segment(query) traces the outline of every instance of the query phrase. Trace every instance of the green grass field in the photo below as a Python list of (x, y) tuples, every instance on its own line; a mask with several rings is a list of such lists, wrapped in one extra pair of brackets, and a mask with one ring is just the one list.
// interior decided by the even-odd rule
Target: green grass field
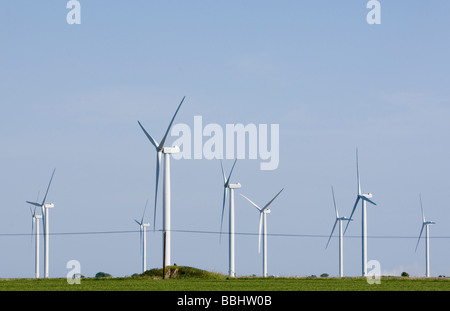
[(219, 274), (188, 267), (178, 267), (178, 272), (175, 277), (162, 279), (162, 270), (151, 270), (141, 275), (123, 278), (82, 278), (80, 284), (70, 285), (65, 278), (49, 279), (0, 279), (0, 291), (450, 291), (450, 278), (419, 278), (397, 277), (381, 277), (381, 284), (368, 284), (367, 280), (361, 277), (353, 278), (287, 278), (283, 277), (277, 278), (242, 277), (232, 278)]

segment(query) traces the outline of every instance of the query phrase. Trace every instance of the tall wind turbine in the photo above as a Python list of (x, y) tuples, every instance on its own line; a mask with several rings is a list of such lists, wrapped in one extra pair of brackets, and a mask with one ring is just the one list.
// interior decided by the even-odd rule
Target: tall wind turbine
[(345, 221), (349, 221), (353, 220), (346, 217), (339, 217), (339, 215), (336, 203), (333, 186), (332, 188), (332, 194), (336, 217), (334, 225), (327, 243), (326, 248), (328, 247), (329, 243), (337, 224), (339, 223), (339, 276), (343, 278), (343, 231), (342, 222)]
[(417, 248), (424, 228), (426, 229), (425, 236), (425, 245), (426, 265), (426, 277), (430, 277), (429, 253), (429, 225), (435, 224), (435, 222), (431, 221), (426, 221), (425, 218), (423, 209), (421, 196), (419, 195), (422, 214), (422, 219), (423, 221), (421, 230), (419, 236), (415, 251), (417, 251)]
[(283, 188), (262, 208), (261, 208), (247, 197), (241, 194), (244, 198), (248, 200), (254, 207), (256, 207), (260, 214), (259, 223), (259, 232), (258, 251), (260, 254), (261, 242), (261, 232), (263, 229), (263, 277), (267, 277), (268, 276), (267, 271), (267, 221), (266, 216), (271, 212), (268, 208), (283, 190), (285, 188)]
[(229, 209), (230, 209), (229, 214), (229, 277), (235, 277), (235, 249), (234, 216), (234, 190), (241, 188), (241, 183), (231, 184), (230, 179), (237, 160), (236, 158), (229, 175), (227, 179), (223, 167), (222, 160), (221, 163), (221, 167), (223, 176), (224, 184), (223, 206), (221, 220), (220, 233), (222, 233), (223, 215), (224, 215), (226, 196), (227, 198), (228, 189), (230, 190)]
[(44, 277), (47, 278), (49, 277), (49, 209), (54, 207), (54, 203), (46, 203), (47, 196), (49, 191), (52, 180), (56, 169), (54, 169), (49, 182), (46, 193), (42, 202), (43, 203), (39, 203), (27, 201), (26, 202), (37, 207), (41, 207), (42, 214), (44, 234)]
[(39, 242), (40, 238), (39, 227), (39, 220), (42, 219), (42, 215), (40, 215), (36, 214), (36, 206), (35, 206), (33, 211), (30, 206), (30, 210), (32, 217), (32, 236), (34, 233), (35, 237), (35, 278), (39, 278), (40, 277), (39, 260)]
[[(164, 154), (163, 196), (163, 245), (166, 245), (164, 254), (165, 254), (164, 262), (165, 266), (169, 266), (171, 261), (171, 204), (170, 181), (170, 155), (180, 152), (179, 146), (168, 147), (164, 147), (165, 142), (170, 131), (171, 127), (178, 112), (185, 98), (184, 96), (171, 120), (163, 138), (159, 144), (155, 140), (144, 128), (138, 120), (139, 125), (151, 143), (155, 148), (157, 153), (156, 162), (156, 180), (155, 191), (154, 214), (154, 225), (153, 227), (155, 231), (157, 199), (159, 176), (162, 154)], [(164, 241), (164, 236), (167, 239)]]
[[(376, 205), (377, 204), (370, 199), (373, 197), (371, 193), (366, 194), (362, 194), (361, 189), (359, 172), (358, 155), (358, 150), (356, 150), (357, 177), (357, 198), (349, 218), (351, 219), (359, 201), (361, 199), (362, 207), (362, 276), (367, 276), (367, 228), (366, 207), (366, 202)], [(344, 232), (345, 233), (347, 229), (350, 222), (348, 222)]]
[(148, 200), (147, 200), (141, 220), (139, 221), (135, 219), (135, 221), (140, 227), (140, 244), (142, 260), (142, 272), (146, 272), (146, 228), (150, 226), (150, 224), (148, 223), (144, 223), (144, 217), (147, 206)]

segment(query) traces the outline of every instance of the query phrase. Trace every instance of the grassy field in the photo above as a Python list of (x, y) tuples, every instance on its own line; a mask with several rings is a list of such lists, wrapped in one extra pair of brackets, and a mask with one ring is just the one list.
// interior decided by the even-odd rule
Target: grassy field
[(170, 278), (161, 279), (162, 270), (151, 270), (141, 275), (123, 278), (82, 278), (80, 284), (68, 284), (66, 278), (48, 279), (0, 279), (0, 291), (259, 291), (381, 291), (450, 291), (450, 278), (419, 278), (397, 277), (382, 277), (380, 284), (369, 284), (365, 278), (272, 278), (246, 277), (228, 278), (223, 275), (188, 267), (178, 267), (177, 274)]

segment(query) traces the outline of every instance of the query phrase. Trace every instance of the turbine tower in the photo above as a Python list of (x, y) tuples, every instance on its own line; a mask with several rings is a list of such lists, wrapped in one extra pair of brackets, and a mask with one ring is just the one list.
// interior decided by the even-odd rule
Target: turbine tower
[(54, 207), (53, 203), (48, 204), (46, 201), (47, 197), (53, 177), (56, 169), (54, 169), (43, 200), (42, 203), (39, 203), (27, 201), (26, 202), (37, 207), (40, 207), (42, 212), (43, 227), (44, 235), (44, 277), (47, 278), (49, 277), (49, 209)]
[(241, 194), (241, 196), (242, 196), (246, 199), (258, 210), (260, 214), (259, 223), (259, 230), (258, 237), (259, 235), (258, 247), (258, 251), (260, 254), (261, 242), (261, 232), (263, 229), (263, 277), (267, 277), (268, 276), (267, 271), (267, 221), (266, 216), (271, 212), (268, 208), (283, 190), (285, 188), (283, 188), (262, 208), (261, 208), (247, 197)]
[(230, 183), (230, 179), (235, 165), (237, 160), (235, 160), (229, 175), (227, 179), (223, 167), (221, 160), (221, 167), (223, 176), (224, 184), (223, 206), (222, 211), (220, 231), (220, 235), (222, 233), (223, 215), (224, 215), (226, 196), (227, 198), (228, 189), (230, 189), (229, 210), (230, 208), (229, 215), (229, 277), (235, 277), (235, 249), (234, 216), (234, 190), (242, 188), (240, 183), (232, 184)]
[(146, 267), (146, 228), (151, 226), (150, 225), (149, 223), (144, 223), (144, 217), (147, 206), (148, 200), (147, 200), (141, 220), (142, 221), (139, 221), (135, 219), (135, 222), (139, 225), (140, 229), (140, 250), (142, 258), (142, 273), (143, 273), (147, 270)]
[(345, 221), (349, 221), (353, 220), (346, 217), (339, 217), (339, 215), (335, 199), (334, 190), (332, 186), (332, 194), (336, 217), (335, 222), (330, 235), (328, 241), (326, 245), (326, 249), (328, 247), (329, 243), (337, 224), (339, 223), (339, 276), (343, 278), (343, 231), (342, 222)]
[[(362, 276), (367, 276), (367, 227), (366, 206), (366, 201), (376, 206), (376, 203), (369, 199), (373, 197), (371, 193), (366, 194), (362, 194), (361, 189), (359, 172), (358, 155), (358, 150), (356, 150), (357, 177), (357, 198), (349, 218), (352, 219), (353, 214), (358, 204), (359, 200), (361, 200), (362, 210)], [(348, 222), (344, 232), (345, 233), (347, 229), (350, 222)]]
[[(159, 144), (147, 132), (139, 121), (137, 122), (149, 140), (155, 148), (157, 153), (156, 162), (156, 180), (155, 191), (154, 214), (154, 225), (153, 227), (155, 231), (157, 199), (159, 176), (162, 154), (164, 154), (163, 196), (163, 245), (166, 244), (164, 262), (165, 266), (169, 266), (171, 261), (171, 204), (170, 181), (170, 155), (180, 152), (179, 146), (169, 147), (164, 147), (165, 142), (170, 131), (171, 127), (178, 112), (185, 98), (184, 96), (171, 120), (163, 138)], [(164, 241), (164, 237), (166, 237), (166, 241)]]
[(422, 203), (421, 195), (419, 195), (422, 214), (422, 227), (419, 236), (415, 251), (417, 251), (417, 248), (424, 228), (426, 229), (425, 232), (425, 247), (426, 267), (426, 277), (430, 277), (430, 273), (429, 254), (429, 225), (435, 224), (435, 222), (431, 221), (426, 221), (425, 218), (423, 210)]

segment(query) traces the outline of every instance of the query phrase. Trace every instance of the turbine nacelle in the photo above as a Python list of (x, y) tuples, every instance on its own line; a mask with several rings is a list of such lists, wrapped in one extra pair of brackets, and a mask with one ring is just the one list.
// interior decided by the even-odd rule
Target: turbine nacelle
[(337, 218), (335, 219), (337, 220), (348, 221), (352, 221), (354, 220), (347, 217), (339, 217)]
[(359, 195), (363, 198), (372, 199), (373, 197), (372, 193), (368, 193), (366, 194), (361, 194)]
[(177, 146), (174, 146), (170, 147), (166, 147), (162, 148), (162, 153), (167, 154), (173, 154), (178, 153), (180, 152), (180, 148)]
[(424, 225), (428, 225), (437, 224), (433, 221), (426, 221), (422, 224)]
[(230, 189), (239, 189), (241, 188), (241, 184), (239, 182), (235, 184), (228, 184), (227, 188), (228, 187)]
[(45, 208), (54, 208), (55, 205), (52, 203), (47, 203), (42, 206)]
[(271, 210), (266, 208), (266, 209), (263, 210), (262, 213), (267, 214), (268, 214), (272, 211)]

